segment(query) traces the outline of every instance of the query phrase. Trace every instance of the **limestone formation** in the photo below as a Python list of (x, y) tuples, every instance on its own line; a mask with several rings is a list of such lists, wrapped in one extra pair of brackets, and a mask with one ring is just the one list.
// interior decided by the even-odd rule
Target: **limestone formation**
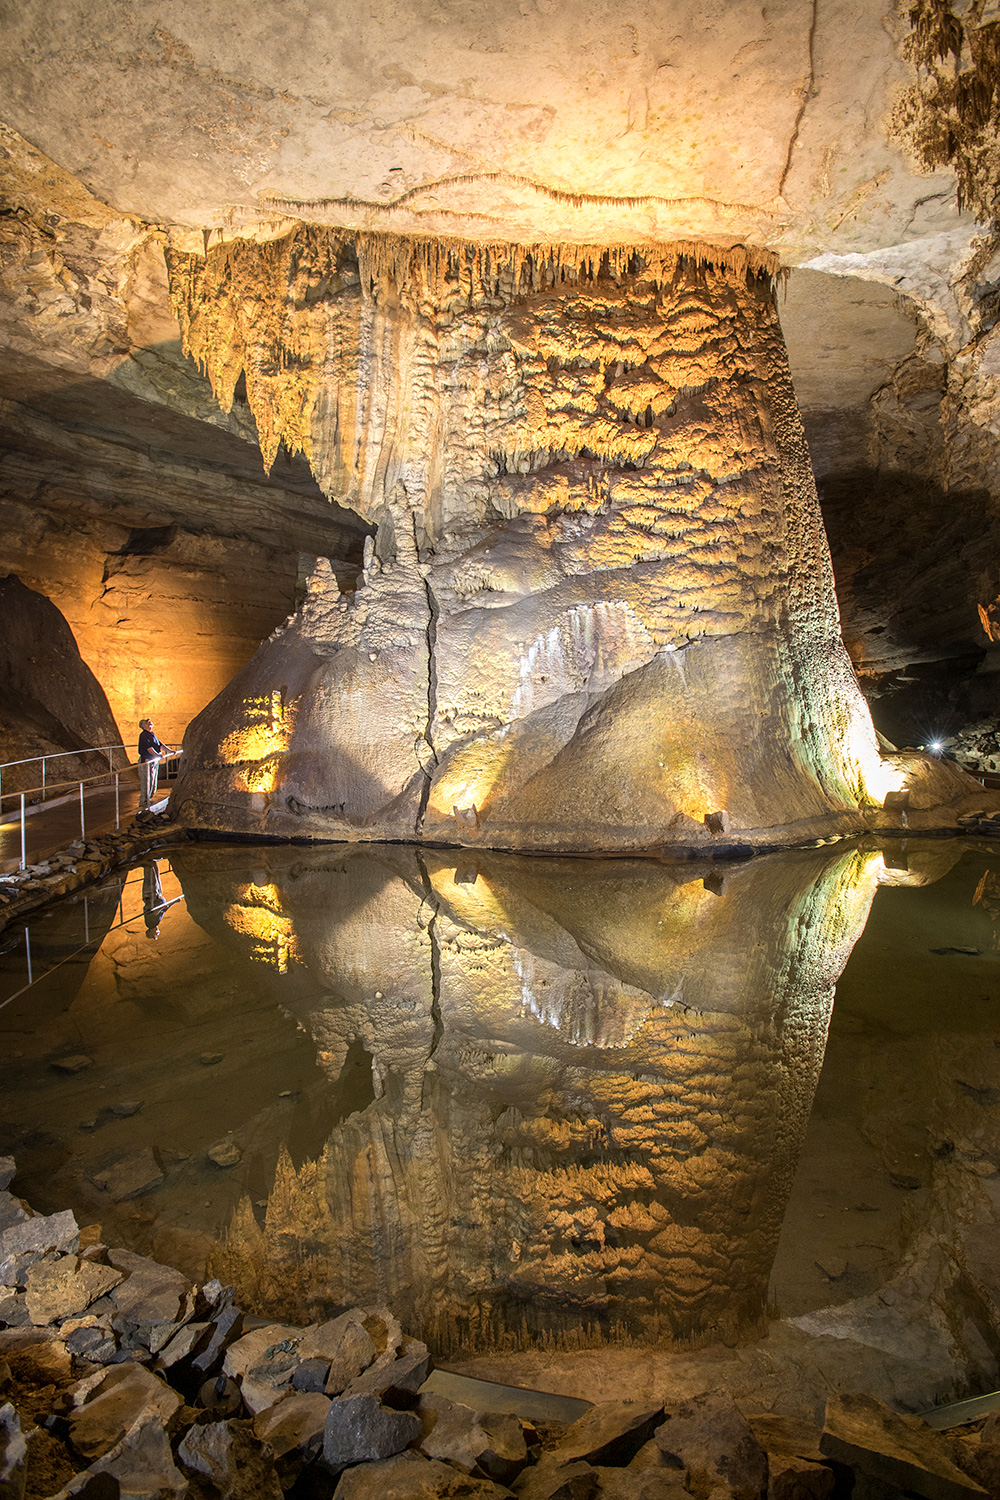
[(635, 849), (729, 839), (760, 845), (861, 828), (861, 807), (880, 805), (897, 771), (882, 766), (870, 721), (840, 643), (829, 563), (785, 359), (767, 261), (740, 249), (461, 249), (303, 231), (269, 245), (231, 244), (203, 258), (172, 256), (172, 279), (187, 346), (206, 367), (224, 405), (243, 371), (267, 456), (280, 440), (305, 449), (322, 484), (379, 527), (358, 592), (342, 597), (328, 568), (314, 573), (307, 602), (193, 726), (174, 807), (188, 826), (279, 836), (408, 838), (512, 848)]

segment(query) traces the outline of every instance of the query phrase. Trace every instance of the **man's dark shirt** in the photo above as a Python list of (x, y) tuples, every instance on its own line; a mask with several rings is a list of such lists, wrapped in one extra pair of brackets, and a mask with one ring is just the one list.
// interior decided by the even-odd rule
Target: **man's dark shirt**
[(152, 731), (142, 730), (138, 742), (138, 757), (140, 762), (145, 762), (153, 759), (164, 751), (164, 747)]

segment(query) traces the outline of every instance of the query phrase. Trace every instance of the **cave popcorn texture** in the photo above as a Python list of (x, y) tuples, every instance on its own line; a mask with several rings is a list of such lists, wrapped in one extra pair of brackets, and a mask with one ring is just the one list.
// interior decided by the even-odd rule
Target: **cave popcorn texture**
[(773, 264), (766, 254), (685, 244), (654, 249), (454, 246), (304, 227), (268, 244), (234, 239), (202, 256), (170, 255), (172, 291), (188, 350), (204, 365), (224, 406), (243, 374), (267, 462), (281, 443), (304, 450), (323, 489), (377, 527), (356, 593), (344, 595), (321, 559), (303, 605), (190, 727), (174, 805), (187, 826), (246, 834), (327, 839), (416, 839), (537, 850), (629, 850), (737, 839), (759, 846), (863, 829), (861, 806), (881, 803), (886, 786), (874, 732), (842, 644), (826, 540), (777, 315)]

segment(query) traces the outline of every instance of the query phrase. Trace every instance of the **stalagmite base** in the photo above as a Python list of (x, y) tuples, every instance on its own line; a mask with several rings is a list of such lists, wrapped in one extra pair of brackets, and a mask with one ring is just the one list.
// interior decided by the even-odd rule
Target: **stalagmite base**
[(193, 724), (174, 805), (188, 827), (253, 835), (331, 839), (411, 839), (534, 850), (640, 850), (671, 845), (792, 843), (863, 828), (861, 807), (879, 805), (892, 783), (841, 642), (829, 559), (776, 311), (772, 266), (741, 248), (614, 251), (456, 247), (302, 230), (279, 243), (223, 245), (206, 258), (173, 257), (172, 286), (189, 349), (204, 363), (224, 404), (243, 371), (268, 459), (281, 441), (304, 448), (326, 493), (354, 507), (377, 528), (356, 593), (344, 595), (321, 559), (304, 605)]

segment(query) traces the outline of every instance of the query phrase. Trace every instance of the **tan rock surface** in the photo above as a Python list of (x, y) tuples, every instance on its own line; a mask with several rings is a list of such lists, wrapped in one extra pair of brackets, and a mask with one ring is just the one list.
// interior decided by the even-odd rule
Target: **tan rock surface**
[[(831, 576), (770, 287), (750, 256), (697, 265), (681, 248), (631, 259), (557, 250), (545, 255), (447, 252), (367, 238), (351, 241), (311, 231), (265, 247), (247, 245), (170, 261), (186, 343), (204, 361), (224, 403), (243, 369), (266, 453), (282, 439), (305, 448), (321, 481), (380, 526), (357, 595), (341, 599), (328, 571), (313, 576), (308, 604), (195, 725), (174, 807), (189, 826), (288, 836), (423, 838), (512, 848), (617, 849), (712, 841), (711, 814), (734, 841), (788, 841), (861, 827), (860, 806), (880, 804), (890, 783), (838, 637)], [(269, 353), (276, 344), (294, 353), (287, 376)], [(306, 287), (325, 277), (326, 297), (308, 300)]]
[(687, 0), (663, 13), (634, 0), (625, 5), (596, 0), (577, 8), (510, 0), (471, 12), (432, 0), (411, 0), (404, 8), (264, 3), (237, 25), (223, 6), (176, 0), (167, 23), (149, 4), (121, 10), (74, 1), (55, 16), (30, 4), (11, 16), (3, 81), (6, 120), (123, 214), (195, 227), (272, 223), (286, 214), (355, 227), (533, 241), (543, 238), (609, 243), (692, 234), (735, 237), (786, 248), (788, 255), (895, 243), (953, 216), (948, 170), (927, 178), (889, 135), (896, 91), (915, 80), (899, 49), (910, 30), (905, 18), (853, 1), (827, 10), (788, 2), (766, 10), (743, 0), (709, 9)]

